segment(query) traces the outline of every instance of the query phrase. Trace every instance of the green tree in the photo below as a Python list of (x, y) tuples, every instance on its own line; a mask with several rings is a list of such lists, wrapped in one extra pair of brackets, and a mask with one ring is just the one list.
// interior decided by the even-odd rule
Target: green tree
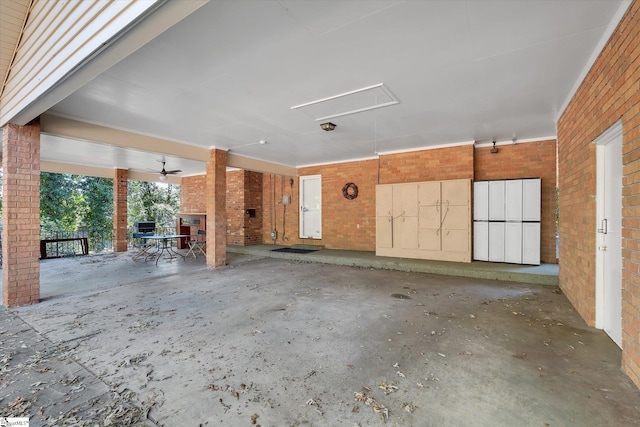
[(113, 180), (109, 178), (93, 177), (77, 176), (76, 179), (78, 191), (81, 193), (81, 201), (79, 205), (80, 219), (82, 226), (87, 229), (94, 230), (111, 230), (113, 227)]
[(74, 176), (69, 174), (64, 174), (41, 172), (40, 208), (41, 224), (47, 228), (68, 231), (73, 231), (77, 228), (79, 218), (78, 209), (80, 200), (76, 182)]
[(140, 181), (129, 181), (128, 188), (128, 221), (130, 225), (137, 221), (143, 221), (147, 220), (156, 222), (157, 227), (162, 228), (170, 227), (174, 226), (175, 217), (179, 209), (179, 186), (171, 184), (162, 184)]

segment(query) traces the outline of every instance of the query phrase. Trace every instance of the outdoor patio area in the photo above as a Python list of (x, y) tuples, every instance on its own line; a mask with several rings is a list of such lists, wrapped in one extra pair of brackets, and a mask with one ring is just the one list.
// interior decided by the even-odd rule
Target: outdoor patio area
[(620, 369), (621, 351), (604, 332), (586, 326), (557, 286), (346, 266), (229, 252), (227, 267), (208, 269), (203, 257), (152, 262), (132, 261), (132, 252), (41, 261), (41, 303), (14, 309), (0, 308), (0, 416), (30, 416), (30, 426), (66, 425), (231, 426), (372, 426), (634, 426), (640, 423), (640, 392)]

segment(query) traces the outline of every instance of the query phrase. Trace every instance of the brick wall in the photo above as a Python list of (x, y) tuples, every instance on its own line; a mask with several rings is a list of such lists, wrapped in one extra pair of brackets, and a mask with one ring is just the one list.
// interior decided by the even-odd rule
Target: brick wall
[(456, 179), (473, 179), (474, 157), (474, 148), (472, 144), (459, 146), (387, 155), (380, 156), (380, 183), (384, 184)]
[[(262, 174), (254, 172), (241, 170), (227, 172), (227, 244), (245, 246), (258, 244), (262, 244)], [(247, 210), (255, 209), (255, 216), (251, 217)]]
[(263, 174), (249, 171), (245, 171), (244, 184), (244, 209), (255, 209), (255, 217), (245, 214), (244, 218), (245, 222), (244, 245), (250, 245), (261, 244), (263, 240), (262, 234), (263, 232), (263, 216), (262, 214), (263, 204), (262, 200), (263, 196)]
[[(227, 244), (234, 245), (262, 244), (262, 174), (243, 170), (236, 170), (226, 172), (226, 184)], [(205, 198), (205, 175), (182, 178), (180, 190), (181, 188), (180, 213), (206, 213)], [(252, 218), (246, 213), (246, 209), (256, 209), (256, 216)], [(196, 230), (191, 230), (194, 235)]]
[[(310, 244), (323, 244), (319, 240), (307, 241), (303, 239), (299, 239), (299, 219), (298, 215), (299, 199), (298, 195), (299, 189), (299, 182), (297, 177), (289, 176), (283, 176), (271, 174), (264, 174), (262, 178), (262, 241), (265, 243), (273, 243), (287, 245), (299, 244), (303, 243)], [(284, 194), (291, 197), (291, 204), (285, 206), (282, 202)], [(271, 237), (271, 231), (277, 230), (277, 239), (274, 241)]]
[[(322, 178), (322, 240), (299, 239), (298, 235), (299, 225), (298, 178), (267, 175), (263, 179), (264, 199), (263, 228), (262, 238), (265, 243), (274, 243), (270, 236), (272, 230), (278, 230), (276, 244), (321, 244), (330, 249), (375, 250), (375, 187), (378, 183), (379, 174), (380, 184), (455, 179), (492, 179), (543, 177), (542, 257), (544, 262), (555, 263), (555, 141), (544, 141), (501, 147), (501, 154), (489, 156), (490, 148), (474, 150), (474, 145), (467, 145), (386, 155), (381, 156), (378, 169), (378, 160), (370, 160), (302, 168), (298, 170), (300, 176), (320, 174)], [(358, 184), (359, 196), (354, 200), (346, 200), (342, 194), (342, 188), (348, 181)], [(292, 196), (292, 206), (287, 207), (284, 222), (285, 208), (281, 203), (283, 194)], [(521, 160), (522, 164), (518, 167), (508, 161), (509, 158)], [(494, 169), (496, 158), (500, 160), (499, 170)], [(294, 188), (290, 187), (289, 180), (294, 178)], [(480, 158), (474, 161), (476, 154)]]
[(206, 182), (205, 175), (201, 175), (199, 176), (195, 176), (185, 177), (181, 179), (180, 190), (180, 212), (185, 213), (206, 213), (206, 200), (204, 196), (205, 194)]
[[(318, 242), (328, 248), (375, 251), (375, 188), (378, 182), (378, 160), (366, 160), (366, 161), (343, 163), (304, 168), (298, 170), (299, 176), (322, 174), (322, 239)], [(342, 190), (346, 183), (355, 183), (358, 188), (358, 197), (351, 200), (344, 197)], [(298, 235), (298, 228), (296, 223), (296, 228), (292, 228), (292, 234)], [(291, 211), (297, 218), (298, 212), (297, 208), (292, 208)]]
[(2, 136), (3, 198), (2, 223), (2, 253), (3, 257), (2, 280), (2, 303), (8, 307), (37, 303), (40, 298), (39, 234), (40, 230), (40, 126), (39, 119), (25, 126), (8, 125), (3, 128)]
[(558, 122), (559, 191), (560, 195), (560, 284), (566, 295), (589, 325), (594, 325), (595, 319), (596, 165), (596, 150), (592, 142), (618, 120), (622, 120), (623, 136), (623, 231), (622, 334), (623, 338), (622, 367), (636, 384), (640, 387), (640, 42), (640, 1), (636, 0), (632, 4), (589, 72)]
[(541, 261), (547, 263), (556, 263), (556, 245), (555, 241), (556, 231), (555, 219), (556, 205), (556, 140), (550, 140), (520, 144), (498, 146), (500, 152), (491, 154), (491, 147), (475, 148), (475, 180), (513, 179), (537, 177), (541, 177)]

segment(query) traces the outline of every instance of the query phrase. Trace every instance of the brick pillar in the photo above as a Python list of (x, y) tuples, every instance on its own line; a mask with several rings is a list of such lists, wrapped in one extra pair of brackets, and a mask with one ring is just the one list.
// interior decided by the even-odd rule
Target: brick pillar
[(3, 141), (2, 162), (3, 174), (2, 249), (3, 263), (2, 274), (3, 306), (12, 307), (40, 302), (40, 292), (39, 237), (40, 231), (40, 127), (39, 118), (24, 126), (9, 124), (2, 129)]
[(128, 250), (128, 244), (127, 239), (128, 235), (127, 224), (127, 202), (128, 180), (128, 170), (122, 169), (116, 169), (114, 174), (113, 187), (113, 244), (114, 252), (124, 252)]
[(209, 162), (207, 163), (206, 184), (206, 211), (207, 215), (206, 226), (207, 234), (206, 241), (207, 265), (215, 267), (226, 265), (226, 236), (227, 232), (226, 209), (226, 174), (227, 152), (220, 150), (212, 149)]

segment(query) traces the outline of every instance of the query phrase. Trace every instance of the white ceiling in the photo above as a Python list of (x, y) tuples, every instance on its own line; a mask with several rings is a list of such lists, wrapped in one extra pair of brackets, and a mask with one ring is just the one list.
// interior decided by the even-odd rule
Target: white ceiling
[[(232, 153), (289, 166), (298, 166), (371, 157), (378, 153), (465, 142), (541, 138), (556, 135), (556, 118), (622, 2), (614, 0), (566, 1), (270, 1), (211, 1), (51, 109), (51, 113), (99, 125), (150, 135), (195, 146), (231, 149)], [(42, 159), (145, 170), (156, 167), (160, 153), (142, 153), (43, 135)], [(338, 126), (334, 132), (324, 132), (310, 112), (291, 107), (381, 83), (400, 104), (330, 119)], [(204, 163), (174, 158), (166, 167), (183, 169), (186, 175), (205, 172)]]

